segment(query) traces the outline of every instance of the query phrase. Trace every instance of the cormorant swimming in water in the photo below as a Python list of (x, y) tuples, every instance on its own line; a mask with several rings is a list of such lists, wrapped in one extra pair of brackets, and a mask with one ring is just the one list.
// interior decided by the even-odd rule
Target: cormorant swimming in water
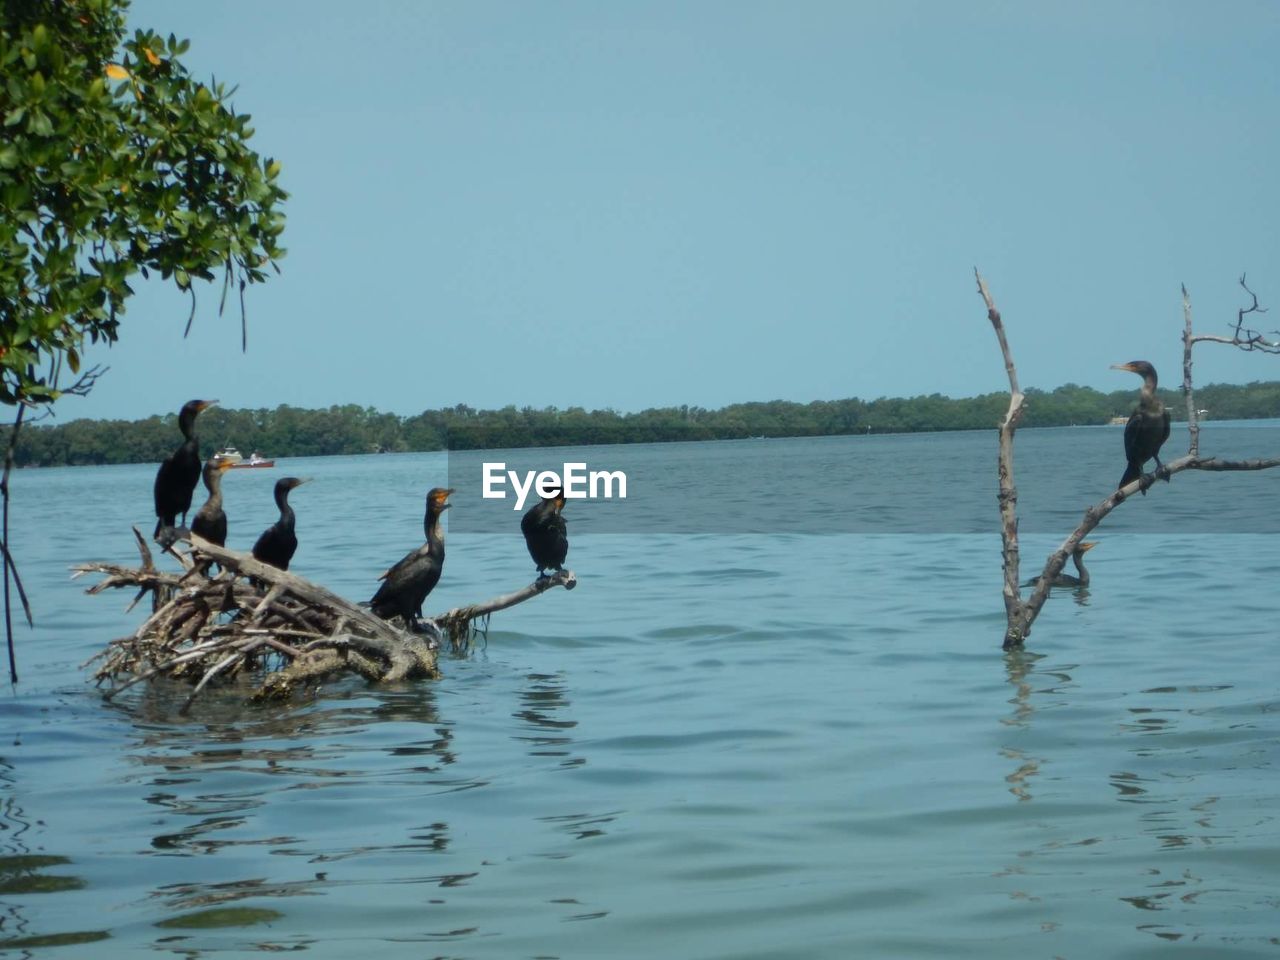
[(373, 612), (386, 620), (399, 615), (407, 626), (412, 626), (415, 617), (421, 617), (424, 600), (440, 579), (445, 555), (445, 539), (440, 524), (441, 513), (452, 505), (446, 501), (454, 489), (434, 488), (427, 493), (424, 523), (425, 544), (410, 552), (381, 577), (383, 581), (370, 602)]
[(524, 514), (521, 521), (521, 529), (530, 554), (536, 564), (539, 578), (544, 576), (544, 569), (562, 570), (567, 554), (568, 546), (566, 522), (561, 513), (565, 503), (565, 497), (562, 490), (556, 489)]
[[(1083, 541), (1078, 544), (1073, 552), (1072, 557), (1078, 576), (1063, 573), (1059, 573), (1053, 580), (1051, 585), (1055, 587), (1067, 587), (1071, 588), (1086, 587), (1090, 584), (1090, 575), (1083, 561), (1083, 555), (1095, 546), (1097, 542), (1087, 542)], [(1041, 578), (1036, 577), (1023, 586), (1032, 586)]]
[(1157, 376), (1155, 369), (1148, 361), (1138, 361), (1113, 365), (1112, 369), (1126, 370), (1142, 376), (1144, 380), (1138, 403), (1125, 428), (1124, 439), (1127, 466), (1119, 484), (1120, 488), (1142, 476), (1142, 468), (1147, 460), (1155, 458), (1157, 471), (1163, 467), (1157, 453), (1170, 434), (1170, 415), (1156, 394)]
[(191, 532), (219, 546), (225, 546), (227, 531), (227, 518), (222, 506), (221, 479), (224, 472), (232, 466), (232, 461), (215, 455), (208, 460), (203, 469), (203, 483), (209, 494), (206, 501), (197, 512), (191, 523)]
[(288, 502), (288, 496), (291, 490), (308, 481), (294, 477), (286, 477), (277, 481), (274, 488), (274, 499), (280, 511), (279, 519), (260, 535), (251, 552), (255, 559), (283, 570), (288, 570), (289, 564), (297, 548), (297, 539), (295, 533), (295, 514)]
[(202, 411), (218, 402), (217, 400), (190, 400), (181, 408), (178, 422), (185, 441), (160, 465), (155, 479), (154, 490), (155, 511), (158, 518), (154, 535), (158, 540), (163, 527), (175, 527), (178, 515), (182, 515), (184, 526), (195, 487), (201, 476), (201, 462), (198, 439), (194, 432), (195, 419)]

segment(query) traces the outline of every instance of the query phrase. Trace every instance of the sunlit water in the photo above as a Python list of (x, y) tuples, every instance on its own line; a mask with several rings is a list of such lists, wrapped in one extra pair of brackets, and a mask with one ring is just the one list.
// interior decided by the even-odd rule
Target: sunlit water
[[(123, 595), (85, 597), (66, 569), (80, 559), (135, 560), (129, 523), (149, 529), (151, 466), (17, 472), (14, 544), (39, 622), (18, 632), (22, 683), (5, 699), (0, 768), (0, 940), (16, 954), (99, 957), (153, 950), (191, 956), (297, 949), (313, 956), (532, 958), (1276, 957), (1280, 952), (1280, 710), (1275, 663), (1280, 542), (1269, 530), (1280, 477), (1182, 477), (1122, 509), (1097, 532), (1089, 593), (1054, 595), (1022, 655), (1004, 656), (992, 434), (973, 434), (680, 446), (683, 477), (691, 457), (789, 465), (787, 488), (774, 490), (775, 534), (589, 532), (596, 504), (570, 504), (571, 562), (581, 583), (500, 614), (472, 654), (443, 659), (444, 680), (379, 690), (346, 681), (294, 706), (245, 707), (229, 695), (204, 699), (187, 720), (176, 715), (186, 691), (156, 685), (106, 704), (79, 664), (138, 621)], [(236, 471), (226, 479), (232, 546), (246, 547), (272, 518), (269, 485), (286, 472), (315, 478), (292, 496), (300, 518), (296, 571), (356, 599), (370, 595), (378, 573), (419, 539), (422, 493), (447, 473), (442, 455), (282, 461), (275, 471)], [(910, 483), (952, 502), (986, 503), (989, 532), (795, 534), (787, 512), (805, 510), (804, 463), (825, 478), (844, 459), (879, 458), (902, 477), (849, 508), (894, 517)], [(1027, 575), (1120, 473), (1118, 430), (1059, 430), (1022, 433), (1029, 489), (1048, 519), (1026, 534)], [(478, 600), (526, 582), (533, 572), (512, 518), (512, 535), (454, 533), (431, 611)], [(1216, 427), (1218, 442), (1264, 453), (1278, 447), (1276, 427)], [(1045, 465), (1106, 464), (1087, 497)], [(674, 447), (627, 451), (659, 469)], [(454, 525), (475, 496), (459, 490)]]

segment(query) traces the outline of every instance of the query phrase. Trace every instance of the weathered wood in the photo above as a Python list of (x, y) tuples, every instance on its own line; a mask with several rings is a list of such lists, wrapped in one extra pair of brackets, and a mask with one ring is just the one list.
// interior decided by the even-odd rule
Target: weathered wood
[(468, 636), (473, 622), (537, 596), (554, 587), (562, 586), (567, 590), (575, 589), (577, 582), (575, 574), (569, 570), (560, 570), (551, 575), (540, 577), (524, 588), (494, 598), (486, 602), (453, 609), (428, 620), (436, 625), (456, 643)]
[(1003, 593), (1009, 633), (1006, 637), (1006, 646), (1012, 642), (1020, 643), (1022, 606), (1020, 590), (1020, 553), (1018, 537), (1017, 490), (1014, 480), (1014, 436), (1022, 415), (1024, 396), (1019, 387), (1017, 374), (1000, 313), (983, 278), (975, 269), (979, 292), (988, 308), (988, 318), (996, 333), (1004, 361), (1010, 389), (1010, 405), (999, 427), (998, 474), (1004, 584)]
[[(247, 671), (264, 675), (252, 698), (283, 698), (337, 674), (354, 674), (375, 683), (439, 677), (437, 646), (447, 635), (455, 644), (469, 638), (472, 622), (561, 585), (570, 590), (577, 584), (572, 572), (564, 571), (483, 603), (457, 608), (415, 623), (410, 631), (301, 577), (190, 534), (190, 552), (174, 552), (183, 571), (176, 574), (157, 570), (144, 538), (134, 529), (142, 563), (137, 569), (109, 563), (85, 563), (74, 568), (74, 577), (93, 572), (104, 578), (86, 590), (90, 594), (127, 587), (155, 597), (155, 608), (131, 636), (115, 640), (87, 663), (99, 663), (94, 675), (98, 682), (115, 684), (105, 695), (109, 698), (139, 683), (163, 676), (190, 680), (194, 687), (181, 709), (185, 713), (202, 693), (221, 681)], [(215, 577), (209, 573), (214, 563), (222, 568)]]
[(999, 458), (998, 467), (1006, 623), (1004, 650), (1021, 648), (1050, 593), (1052, 584), (1080, 542), (1117, 507), (1136, 493), (1146, 493), (1157, 480), (1168, 480), (1172, 475), (1188, 470), (1217, 471), (1255, 471), (1280, 466), (1280, 458), (1256, 458), (1244, 460), (1227, 460), (1199, 455), (1199, 420), (1192, 380), (1192, 349), (1197, 342), (1225, 343), (1250, 351), (1280, 353), (1280, 341), (1270, 341), (1244, 325), (1246, 315), (1263, 310), (1242, 276), (1240, 284), (1252, 298), (1252, 306), (1239, 310), (1232, 338), (1193, 333), (1190, 298), (1183, 286), (1183, 388), (1187, 405), (1189, 438), (1188, 453), (1125, 485), (1086, 510), (1081, 522), (1047, 559), (1041, 575), (1032, 581), (1031, 594), (1023, 601), (1018, 573), (1019, 563), (1017, 492), (1013, 482), (1013, 439), (1022, 411), (1024, 396), (1018, 386), (1016, 369), (1004, 330), (1002, 319), (983, 277), (975, 270), (979, 290), (998, 338), (1010, 385), (1010, 407), (999, 427)]

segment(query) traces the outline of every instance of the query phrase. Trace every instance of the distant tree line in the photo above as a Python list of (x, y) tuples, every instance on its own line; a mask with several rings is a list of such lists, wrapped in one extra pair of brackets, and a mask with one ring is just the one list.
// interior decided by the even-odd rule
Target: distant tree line
[[(734, 404), (717, 410), (686, 406), (659, 408), (624, 414), (611, 410), (508, 408), (481, 411), (461, 404), (404, 417), (354, 405), (308, 410), (287, 406), (254, 410), (212, 408), (200, 417), (199, 432), (205, 453), (232, 444), (247, 456), (251, 451), (274, 457), (543, 446), (992, 429), (1007, 409), (1008, 394), (993, 393), (958, 400), (937, 394), (907, 398), (849, 399), (804, 403), (777, 401)], [(176, 412), (135, 421), (81, 419), (65, 423), (32, 425), (22, 431), (15, 454), (16, 465), (39, 466), (157, 462), (169, 454), (177, 444)], [(1101, 424), (1130, 412), (1136, 396), (1131, 389), (1106, 393), (1069, 383), (1052, 391), (1028, 389), (1023, 427)], [(1280, 382), (1256, 382), (1245, 385), (1211, 385), (1197, 390), (1197, 401), (1212, 419), (1280, 418)], [(1186, 413), (1179, 390), (1162, 390), (1163, 398), (1176, 420)]]

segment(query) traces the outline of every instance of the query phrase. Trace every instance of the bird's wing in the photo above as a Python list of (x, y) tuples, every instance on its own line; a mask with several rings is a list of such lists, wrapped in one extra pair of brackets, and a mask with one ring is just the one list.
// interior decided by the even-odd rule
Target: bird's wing
[(384, 590), (390, 590), (395, 589), (396, 585), (412, 574), (415, 563), (427, 554), (427, 549), (425, 545), (411, 551), (378, 578), (383, 583), (379, 590), (379, 595)]
[(1140, 422), (1142, 418), (1140, 410), (1135, 410), (1131, 415), (1126, 424), (1124, 434), (1124, 446), (1127, 459), (1133, 460), (1140, 429)]

